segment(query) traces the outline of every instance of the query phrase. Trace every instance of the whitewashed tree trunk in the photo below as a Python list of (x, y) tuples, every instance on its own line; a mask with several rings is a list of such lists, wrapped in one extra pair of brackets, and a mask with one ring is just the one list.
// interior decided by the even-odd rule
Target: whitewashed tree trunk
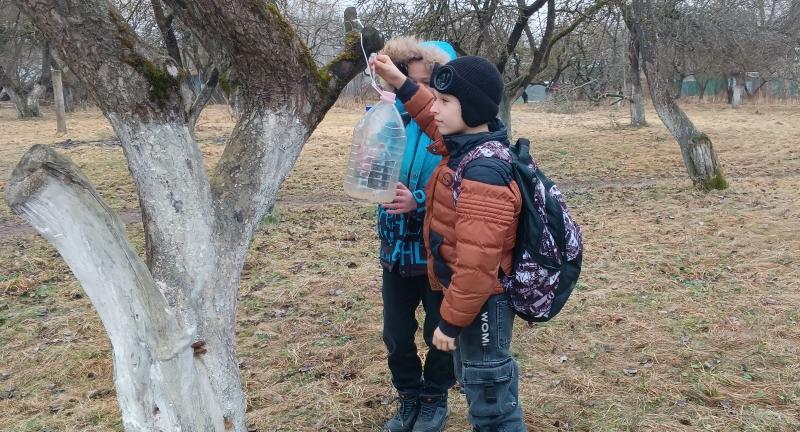
[[(180, 77), (185, 74), (173, 60), (140, 41), (106, 0), (15, 0), (64, 56), (64, 62), (85, 82), (119, 138), (139, 194), (146, 244), (146, 261), (139, 260), (128, 242), (122, 225), (74, 164), (47, 147), (33, 147), (16, 168), (5, 192), (8, 203), (58, 249), (96, 307), (112, 343), (115, 384), (124, 426), (127, 432), (186, 431), (246, 431), (245, 404), (235, 347), (235, 316), (240, 275), (251, 239), (263, 216), (273, 205), (279, 188), (310, 135), (350, 79), (366, 67), (360, 53), (359, 37), (349, 34), (343, 54), (319, 70), (295, 33), (287, 30), (278, 11), (257, 0), (166, 2), (204, 43), (219, 64), (230, 65), (229, 75), (240, 117), (212, 176), (208, 175), (187, 114), (196, 98)], [(375, 29), (364, 29), (367, 52), (377, 51), (383, 44)], [(274, 81), (275, 77), (289, 77), (292, 81)]]
[(191, 346), (196, 332), (184, 315), (190, 311), (173, 309), (146, 267), (129, 244), (123, 223), (104, 202), (75, 165), (47, 146), (35, 146), (26, 154), (18, 165), (6, 190), (6, 199), (13, 210), (22, 216), (57, 249), (79, 281), (98, 312), (112, 344), (117, 395), (126, 430), (194, 430), (223, 431), (224, 423), (219, 401), (201, 359), (196, 357)]
[[(5, 195), (12, 209), (28, 221), (57, 248), (96, 307), (112, 343), (117, 394), (126, 430), (245, 431), (245, 398), (242, 391), (235, 348), (235, 309), (239, 277), (251, 238), (261, 219), (234, 212), (232, 221), (214, 220), (220, 209), (210, 201), (210, 189), (192, 187), (205, 177), (202, 161), (185, 125), (145, 124), (133, 129), (117, 115), (108, 115), (125, 149), (137, 149), (127, 155), (132, 174), (139, 180), (140, 196), (150, 258), (167, 253), (174, 259), (153, 261), (146, 267), (131, 249), (119, 218), (109, 209), (76, 166), (45, 145), (32, 148), (15, 169)], [(233, 131), (232, 146), (258, 146), (264, 151), (250, 163), (258, 169), (260, 188), (253, 204), (255, 213), (262, 215), (275, 204), (278, 188), (288, 174), (311, 130), (297, 124), (297, 112), (253, 112)], [(215, 183), (223, 200), (238, 198), (236, 187), (228, 192), (227, 184)], [(241, 167), (243, 161), (223, 158), (219, 165), (219, 172)], [(202, 341), (204, 353), (194, 356), (193, 343)], [(146, 161), (138, 159), (141, 154), (151, 155)], [(154, 147), (171, 143), (159, 152)]]
[(742, 97), (744, 90), (745, 81), (743, 77), (739, 75), (737, 75), (732, 78), (733, 82), (733, 92), (731, 102), (731, 108), (738, 109), (741, 105)]

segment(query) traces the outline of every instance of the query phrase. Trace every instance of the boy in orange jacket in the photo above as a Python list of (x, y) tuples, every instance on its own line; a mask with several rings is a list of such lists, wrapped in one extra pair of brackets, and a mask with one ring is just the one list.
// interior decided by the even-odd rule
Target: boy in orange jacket
[(418, 86), (399, 71), (387, 56), (378, 56), (370, 63), (377, 73), (390, 85), (398, 89), (397, 94), (408, 112), (434, 141), (428, 151), (444, 156), (427, 185), (426, 214), (423, 231), (428, 257), (428, 275), (432, 289), (445, 291), (440, 313), (442, 318), (433, 335), (433, 343), (440, 350), (453, 351), (456, 375), (467, 396), (469, 420), (475, 431), (510, 432), (527, 431), (518, 397), (518, 365), (509, 353), (514, 316), (499, 280), (500, 276), (510, 274), (518, 220), (522, 205), (520, 191), (513, 178), (507, 130), (497, 117), (503, 90), (502, 77), (494, 66), (484, 58), (467, 56), (434, 67), (430, 81), (431, 90)]

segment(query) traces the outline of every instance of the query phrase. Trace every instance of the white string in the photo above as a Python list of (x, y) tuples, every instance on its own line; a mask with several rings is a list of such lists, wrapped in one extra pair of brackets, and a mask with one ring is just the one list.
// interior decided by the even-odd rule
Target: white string
[(357, 17), (353, 20), (354, 19), (348, 20), (352, 23), (358, 23), (361, 29), (359, 31), (360, 41), (360, 45), (363, 56), (367, 65), (367, 73), (371, 80), (372, 87), (384, 98), (386, 91), (382, 89), (376, 80), (371, 66), (369, 64), (369, 58), (367, 55), (364, 45), (363, 34), (363, 30), (364, 26), (359, 17)]
[(378, 85), (373, 75), (372, 68), (369, 64), (369, 59), (366, 53), (364, 45), (363, 36), (363, 30), (364, 26), (359, 17), (354, 20), (351, 20), (351, 22), (357, 22), (360, 26), (362, 30), (359, 31), (360, 40), (360, 44), (361, 50), (367, 65), (368, 76), (369, 76), (373, 84)]

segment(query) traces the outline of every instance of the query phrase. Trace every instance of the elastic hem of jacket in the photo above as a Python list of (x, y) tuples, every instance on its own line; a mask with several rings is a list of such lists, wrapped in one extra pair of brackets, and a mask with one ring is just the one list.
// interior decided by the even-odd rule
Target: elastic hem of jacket
[(407, 102), (415, 95), (419, 88), (419, 86), (410, 79), (406, 79), (403, 85), (397, 90), (396, 94), (403, 103)]
[(456, 338), (460, 334), (463, 329), (463, 327), (456, 326), (448, 323), (442, 319), (438, 326), (441, 331), (447, 336), (452, 338)]
[(422, 213), (425, 211), (426, 201), (426, 195), (424, 190), (415, 190), (412, 195), (417, 204), (416, 213)]

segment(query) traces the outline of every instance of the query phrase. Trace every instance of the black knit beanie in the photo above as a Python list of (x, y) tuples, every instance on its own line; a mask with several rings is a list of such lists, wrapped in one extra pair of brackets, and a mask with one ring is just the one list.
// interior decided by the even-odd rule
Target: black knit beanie
[(431, 77), (431, 86), (441, 93), (453, 95), (460, 101), (463, 120), (470, 127), (475, 127), (489, 122), (495, 119), (498, 113), (504, 87), (502, 77), (496, 67), (485, 58), (474, 56), (464, 56), (451, 61), (444, 65), (434, 65)]

